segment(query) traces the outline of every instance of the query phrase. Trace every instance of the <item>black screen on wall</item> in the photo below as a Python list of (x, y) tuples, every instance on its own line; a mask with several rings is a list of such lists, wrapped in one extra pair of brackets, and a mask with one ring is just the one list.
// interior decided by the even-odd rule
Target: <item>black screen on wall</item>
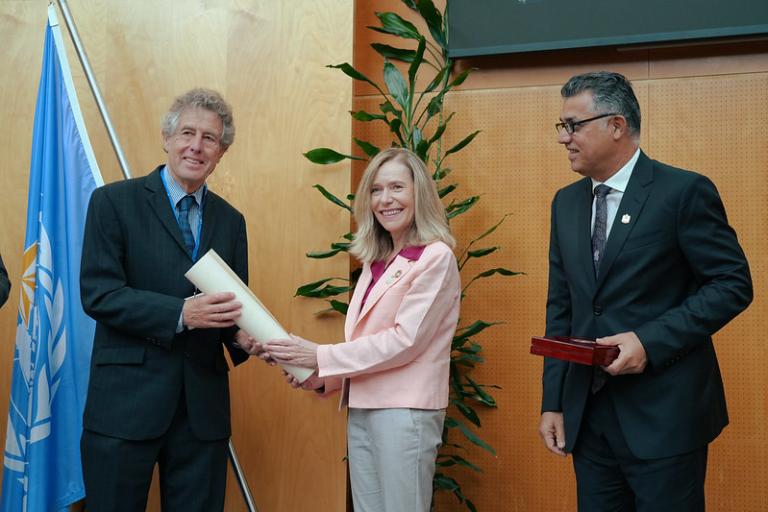
[(449, 18), (449, 53), (451, 57), (462, 57), (586, 47), (620, 45), (768, 34), (768, 0), (448, 0)]

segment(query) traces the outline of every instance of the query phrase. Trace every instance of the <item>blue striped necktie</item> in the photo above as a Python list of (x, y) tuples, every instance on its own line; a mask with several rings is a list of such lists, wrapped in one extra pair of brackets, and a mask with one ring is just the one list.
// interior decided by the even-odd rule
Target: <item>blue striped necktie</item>
[(185, 195), (177, 204), (177, 208), (179, 213), (178, 222), (184, 242), (190, 255), (192, 255), (195, 246), (195, 242), (189, 221), (189, 212), (192, 205), (196, 203), (195, 197), (191, 195)]

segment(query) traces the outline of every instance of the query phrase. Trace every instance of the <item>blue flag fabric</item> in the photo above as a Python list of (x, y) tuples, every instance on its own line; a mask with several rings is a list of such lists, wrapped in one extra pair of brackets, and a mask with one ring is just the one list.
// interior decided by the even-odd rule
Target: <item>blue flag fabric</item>
[(34, 122), (25, 242), (13, 371), (4, 458), (2, 490), (2, 511), (59, 511), (85, 496), (79, 447), (91, 349), (95, 323), (82, 310), (79, 286), (80, 259), (87, 204), (93, 189), (103, 184), (83, 123), (55, 13), (51, 6), (46, 32), (43, 62)]

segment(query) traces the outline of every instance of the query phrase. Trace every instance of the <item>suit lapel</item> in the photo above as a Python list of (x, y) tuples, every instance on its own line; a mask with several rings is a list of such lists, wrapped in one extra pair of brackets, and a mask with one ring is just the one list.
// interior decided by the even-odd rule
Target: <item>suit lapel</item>
[(575, 230), (577, 241), (576, 245), (578, 258), (583, 269), (583, 275), (592, 276), (588, 278), (591, 284), (595, 284), (595, 276), (592, 252), (591, 229), (592, 208), (593, 196), (591, 182), (589, 178), (583, 179), (583, 189), (579, 197), (579, 201), (575, 207), (573, 219), (575, 223)]
[(150, 206), (158, 218), (160, 222), (180, 247), (186, 255), (188, 252), (186, 246), (183, 240), (179, 226), (173, 211), (160, 175), (161, 166), (156, 169), (145, 179), (145, 189), (147, 193), (147, 199)]
[(597, 284), (598, 288), (602, 285), (610, 271), (612, 265), (624, 244), (625, 240), (636, 224), (648, 196), (648, 185), (653, 182), (652, 162), (645, 154), (641, 152), (621, 201), (612, 225), (611, 231), (606, 242), (605, 252), (600, 265), (600, 270)]
[(360, 311), (363, 297), (372, 279), (372, 276), (369, 264), (364, 265), (360, 276), (355, 287), (359, 293), (353, 293), (347, 314), (347, 320), (345, 323), (345, 340), (351, 340), (353, 329), (360, 315)]
[(208, 190), (204, 198), (201, 237), (199, 248), (197, 254), (198, 258), (202, 257), (208, 250), (211, 244), (212, 235), (215, 229), (220, 211), (220, 198), (215, 194)]
[(369, 294), (364, 305), (362, 307), (360, 314), (355, 323), (356, 324), (364, 317), (384, 294), (388, 290), (395, 284), (401, 280), (412, 266), (412, 262), (406, 258), (398, 255), (385, 271), (384, 273), (374, 285)]

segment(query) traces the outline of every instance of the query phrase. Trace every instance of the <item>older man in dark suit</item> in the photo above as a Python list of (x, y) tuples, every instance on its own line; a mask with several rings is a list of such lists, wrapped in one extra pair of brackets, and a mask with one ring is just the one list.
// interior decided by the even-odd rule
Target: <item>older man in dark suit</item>
[(572, 451), (580, 511), (704, 511), (704, 486), (708, 445), (728, 423), (723, 385), (711, 336), (749, 305), (753, 294), (748, 265), (714, 184), (706, 177), (649, 159), (639, 148), (640, 110), (630, 83), (620, 74), (601, 72), (574, 76), (560, 90), (564, 99), (557, 139), (566, 148), (572, 169), (586, 177), (558, 191), (552, 204), (547, 334), (597, 338), (600, 344), (617, 346), (621, 353), (612, 364), (602, 369), (546, 358), (543, 376), (543, 403), (539, 431), (549, 451), (562, 455)]
[(197, 88), (177, 98), (163, 121), (162, 134), (168, 161), (144, 177), (106, 185), (94, 192), (88, 208), (81, 271), (81, 291), (84, 310), (97, 321), (81, 445), (86, 489), (86, 505), (89, 512), (144, 511), (154, 466), (159, 465), (162, 508), (171, 511), (214, 511), (223, 509), (230, 419), (228, 368), (221, 345), (228, 349), (235, 365), (249, 357), (237, 344), (250, 346), (248, 337), (233, 325), (242, 310), (232, 294), (194, 295), (195, 290), (183, 275), (200, 255), (212, 248), (247, 282), (247, 248), (245, 219), (239, 212), (207, 188), (206, 180), (233, 141), (234, 126), (230, 107), (217, 92)]

